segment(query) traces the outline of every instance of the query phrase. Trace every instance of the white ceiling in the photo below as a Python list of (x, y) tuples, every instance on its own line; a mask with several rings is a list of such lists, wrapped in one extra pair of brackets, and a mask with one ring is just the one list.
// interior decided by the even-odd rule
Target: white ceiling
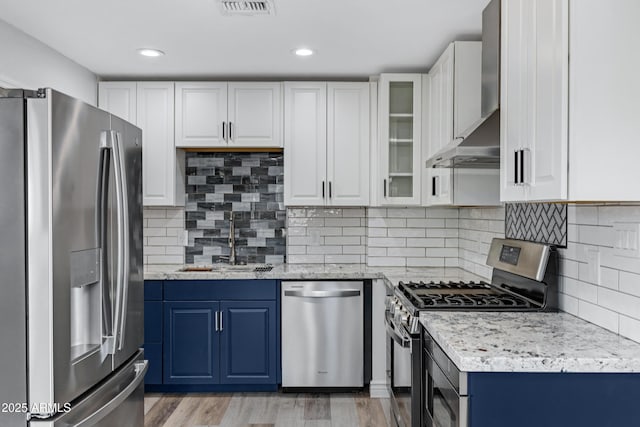
[[(217, 0), (0, 0), (0, 18), (38, 39), (102, 77), (108, 78), (129, 77), (211, 78), (292, 77), (323, 78), (364, 77), (382, 72), (426, 72), (449, 42), (455, 40), (479, 40), (481, 29), (481, 12), (489, 0), (275, 0), (276, 16), (221, 16)], [(166, 56), (159, 58), (144, 58), (135, 53), (139, 47), (152, 47), (166, 51)], [(307, 45), (318, 52), (313, 57), (301, 58), (292, 55), (291, 49)]]

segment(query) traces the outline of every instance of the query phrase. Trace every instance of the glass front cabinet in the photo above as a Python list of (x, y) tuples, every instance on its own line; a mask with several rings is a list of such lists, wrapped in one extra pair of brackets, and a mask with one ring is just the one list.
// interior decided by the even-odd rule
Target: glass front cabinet
[(420, 173), (421, 143), (421, 74), (381, 74), (379, 82), (379, 101), (378, 105), (379, 119), (380, 165), (379, 199), (381, 205), (420, 205), (420, 187), (421, 177)]

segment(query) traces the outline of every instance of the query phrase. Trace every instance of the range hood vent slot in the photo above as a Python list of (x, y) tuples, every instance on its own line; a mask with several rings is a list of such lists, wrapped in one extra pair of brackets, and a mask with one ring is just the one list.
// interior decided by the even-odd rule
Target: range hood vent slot
[(248, 16), (257, 15), (275, 15), (275, 10), (273, 1), (269, 0), (253, 1), (223, 0), (220, 0), (220, 5), (222, 14), (227, 16), (238, 15)]

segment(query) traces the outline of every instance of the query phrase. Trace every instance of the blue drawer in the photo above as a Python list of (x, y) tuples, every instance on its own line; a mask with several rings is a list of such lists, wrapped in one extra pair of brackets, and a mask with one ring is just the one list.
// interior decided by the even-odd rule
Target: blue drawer
[(164, 301), (202, 301), (225, 300), (275, 300), (277, 297), (277, 280), (218, 280), (177, 280), (173, 281), (165, 281), (164, 286)]

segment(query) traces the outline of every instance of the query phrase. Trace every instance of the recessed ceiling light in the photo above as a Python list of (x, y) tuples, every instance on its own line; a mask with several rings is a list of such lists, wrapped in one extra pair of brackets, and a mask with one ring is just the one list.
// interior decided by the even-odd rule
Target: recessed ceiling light
[(297, 56), (310, 56), (314, 54), (314, 52), (312, 49), (306, 48), (298, 48), (293, 51)]
[(138, 49), (138, 53), (143, 56), (150, 57), (156, 57), (163, 56), (165, 52), (156, 49), (146, 48), (140, 48), (142, 49)]

